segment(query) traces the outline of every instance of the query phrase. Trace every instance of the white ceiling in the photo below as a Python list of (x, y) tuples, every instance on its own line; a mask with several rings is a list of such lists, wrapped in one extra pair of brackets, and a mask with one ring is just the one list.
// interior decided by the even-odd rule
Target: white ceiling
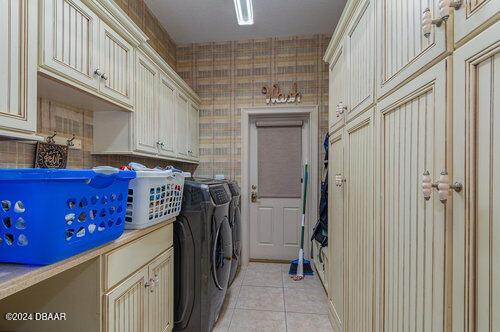
[(337, 23), (345, 4), (346, 0), (253, 0), (254, 18), (254, 26), (238, 26), (236, 17), (233, 0), (144, 0), (148, 6), (166, 29), (175, 42), (179, 44), (218, 41), (239, 40), (256, 38), (279, 37), (298, 35), (306, 35), (320, 33), (332, 33)]

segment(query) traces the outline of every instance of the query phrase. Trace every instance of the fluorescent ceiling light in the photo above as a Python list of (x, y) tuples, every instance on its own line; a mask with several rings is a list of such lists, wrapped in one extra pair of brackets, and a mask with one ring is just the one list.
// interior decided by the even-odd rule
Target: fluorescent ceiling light
[(240, 25), (253, 25), (253, 15), (252, 0), (234, 0), (235, 7), (238, 23)]

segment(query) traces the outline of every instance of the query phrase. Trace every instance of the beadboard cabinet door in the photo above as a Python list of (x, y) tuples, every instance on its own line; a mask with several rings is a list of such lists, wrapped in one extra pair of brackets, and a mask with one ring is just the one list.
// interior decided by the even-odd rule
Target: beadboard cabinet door
[(374, 237), (375, 232), (374, 195), (374, 111), (370, 109), (348, 124), (345, 129), (344, 144), (345, 203), (344, 222), (344, 255), (345, 267), (344, 290), (347, 300), (344, 304), (344, 327), (346, 331), (373, 331), (374, 305), (374, 291), (375, 269), (374, 263), (375, 247), (378, 242)]
[(146, 331), (153, 332), (162, 332), (171, 331), (173, 328), (173, 314), (174, 310), (173, 305), (173, 296), (174, 286), (173, 281), (174, 277), (173, 252), (173, 248), (170, 248), (168, 251), (162, 254), (149, 264), (149, 275), (154, 284), (154, 285), (148, 295), (148, 310), (147, 314), (148, 324)]
[(36, 131), (37, 110), (36, 103), (37, 94), (36, 89), (37, 47), (36, 43), (37, 23), (37, 2), (28, 0), (1, 0), (0, 5), (0, 28), (2, 32), (0, 36), (0, 46), (2, 50), (0, 54), (0, 131), (6, 130), (9, 135), (15, 132), (32, 133)]
[(425, 8), (429, 7), (434, 18), (439, 17), (438, 8), (438, 0), (420, 0), (412, 1), (390, 0), (378, 0), (377, 25), (378, 65), (378, 77), (377, 82), (378, 96), (385, 95), (397, 87), (420, 69), (445, 52), (447, 48), (446, 39), (446, 25), (444, 24), (439, 27), (433, 25), (429, 38), (425, 37), (421, 29), (422, 14)]
[(500, 1), (496, 0), (463, 0), (462, 6), (457, 10), (455, 10), (454, 25), (454, 37), (455, 43), (458, 43), (469, 35), (496, 14), (497, 16), (500, 11)]
[(446, 331), (446, 308), (450, 307), (445, 295), (447, 283), (445, 273), (446, 260), (445, 229), (449, 229), (445, 213), (446, 205), (440, 202), (437, 193), (434, 189), (430, 200), (425, 201), (421, 189), (422, 173), (429, 171), (433, 180), (437, 180), (441, 171), (447, 167), (446, 157), (447, 68), (451, 61), (444, 59), (378, 103), (379, 150), (381, 191), (379, 197), (380, 210), (382, 278), (379, 303), (381, 315), (380, 331)]
[(104, 22), (100, 20), (100, 46), (99, 50), (100, 54), (99, 68), (101, 75), (98, 79), (100, 83), (100, 92), (111, 98), (128, 105), (132, 105), (132, 99), (134, 75), (134, 49), (130, 44)]
[(43, 48), (41, 56), (43, 60), (43, 65), (48, 67), (65, 78), (86, 86), (95, 90), (99, 90), (100, 78), (94, 72), (98, 70), (99, 56), (99, 20), (96, 14), (91, 10), (80, 0), (43, 0), (43, 31)]
[(195, 159), (199, 157), (199, 110), (191, 104), (189, 106), (189, 147), (188, 152), (190, 157)]
[(157, 153), (158, 149), (158, 95), (159, 69), (147, 57), (138, 52), (136, 64), (136, 105), (134, 114), (136, 130), (135, 129), (136, 139), (136, 149), (143, 152), (152, 153)]
[(347, 121), (349, 121), (371, 106), (374, 102), (374, 94), (375, 50), (375, 43), (374, 4), (373, 0), (363, 0), (359, 4), (347, 32), (346, 39), (346, 45), (348, 64), (348, 78), (346, 81), (349, 98), (349, 107), (347, 115)]
[(328, 229), (329, 243), (328, 247), (329, 255), (329, 268), (328, 295), (331, 314), (333, 318), (334, 331), (340, 331), (344, 330), (344, 236), (344, 198), (345, 186), (343, 182), (339, 183), (338, 180), (343, 177), (344, 167), (344, 151), (343, 128), (340, 129), (330, 134), (329, 161), (329, 190), (328, 215), (329, 225)]
[(189, 104), (188, 99), (179, 93), (177, 96), (176, 122), (177, 138), (177, 152), (179, 156), (185, 158), (189, 158), (189, 145), (190, 141), (189, 132)]
[(342, 105), (346, 107), (348, 102), (347, 81), (346, 79), (347, 75), (346, 56), (343, 43), (342, 43), (335, 52), (329, 67), (329, 127), (330, 131), (342, 124), (345, 118), (345, 110), (340, 108)]
[(160, 75), (159, 90), (159, 106), (158, 104), (159, 120), (158, 140), (160, 143), (159, 148), (159, 152), (161, 155), (174, 156), (175, 152), (175, 140), (176, 130), (175, 126), (176, 110), (176, 91), (170, 80), (162, 74)]
[(452, 182), (458, 181), (464, 185), (464, 191), (452, 193), (453, 203), (453, 331), (500, 331), (500, 210), (499, 206), (500, 170), (500, 134), (499, 129), (500, 102), (498, 98), (500, 94), (500, 24), (498, 22), (456, 51), (454, 55), (454, 71), (453, 164)]
[(106, 321), (105, 327), (107, 332), (119, 332), (124, 331), (145, 332), (147, 313), (149, 312), (147, 298), (150, 286), (148, 279), (148, 267), (146, 266), (121, 283), (115, 288), (104, 296)]

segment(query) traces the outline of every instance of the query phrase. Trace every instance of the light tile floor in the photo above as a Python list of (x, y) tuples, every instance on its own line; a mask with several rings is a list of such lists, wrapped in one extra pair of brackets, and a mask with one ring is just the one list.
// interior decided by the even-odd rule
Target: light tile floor
[(215, 332), (226, 331), (254, 331), (286, 331), (291, 332), (300, 331), (331, 332), (332, 328), (327, 315), (328, 310), (326, 293), (317, 275), (307, 277), (301, 281), (293, 281), (288, 274), (289, 264), (252, 263), (245, 268), (241, 270), (237, 278), (229, 290), (219, 318), (214, 330)]

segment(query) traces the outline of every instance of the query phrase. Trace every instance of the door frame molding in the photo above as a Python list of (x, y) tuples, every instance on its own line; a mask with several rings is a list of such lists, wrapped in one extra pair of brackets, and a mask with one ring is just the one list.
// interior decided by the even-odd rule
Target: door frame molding
[(308, 164), (316, 166), (310, 167), (309, 178), (309, 186), (307, 202), (305, 235), (304, 238), (304, 247), (305, 257), (309, 258), (309, 239), (310, 229), (318, 217), (318, 211), (319, 181), (318, 147), (319, 143), (319, 114), (318, 106), (274, 106), (272, 107), (265, 106), (261, 107), (249, 107), (241, 108), (241, 212), (242, 234), (242, 264), (247, 265), (250, 259), (250, 217), (249, 174), (250, 170), (249, 163), (249, 140), (251, 119), (260, 116), (268, 116), (273, 117), (290, 115), (307, 117), (309, 121), (309, 148), (310, 154)]

